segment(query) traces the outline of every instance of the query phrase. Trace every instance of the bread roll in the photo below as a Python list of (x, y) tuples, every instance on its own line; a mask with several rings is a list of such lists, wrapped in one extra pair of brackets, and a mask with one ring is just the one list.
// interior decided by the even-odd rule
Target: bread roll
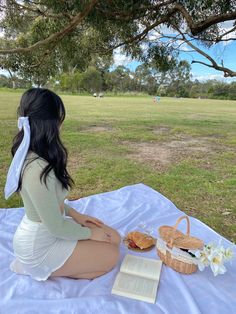
[(155, 244), (155, 239), (154, 239), (150, 236), (146, 234), (142, 233), (138, 231), (132, 231), (127, 234), (127, 238), (128, 240), (132, 240), (135, 244), (135, 245), (141, 249), (145, 249), (150, 247)]

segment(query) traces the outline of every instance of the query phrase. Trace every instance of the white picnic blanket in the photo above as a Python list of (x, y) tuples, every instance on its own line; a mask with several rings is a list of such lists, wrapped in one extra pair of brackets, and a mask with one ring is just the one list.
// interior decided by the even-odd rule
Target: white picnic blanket
[[(163, 265), (155, 304), (135, 300), (110, 294), (113, 284), (124, 256), (128, 253), (153, 258), (158, 258), (155, 249), (145, 253), (139, 253), (129, 250), (122, 244), (119, 264), (110, 272), (92, 280), (63, 278), (56, 277), (43, 282), (32, 281), (29, 276), (19, 275), (10, 271), (9, 266), (13, 258), (12, 239), (17, 226), (24, 214), (24, 208), (0, 209), (0, 314), (34, 314), (38, 313), (71, 314), (91, 314), (95, 313), (104, 314), (125, 314), (129, 313), (142, 314), (161, 314), (165, 313), (172, 314), (179, 313), (198, 314), (202, 313), (211, 314), (236, 313), (236, 259), (231, 263), (226, 264), (228, 271), (223, 275), (214, 276), (209, 268), (190, 275), (182, 275)], [(123, 235), (137, 227), (141, 222), (146, 222), (148, 226), (154, 228), (154, 236), (157, 236), (157, 230), (159, 226), (164, 224), (173, 225), (179, 217), (184, 214), (169, 200), (161, 194), (146, 185), (140, 183), (134, 185), (126, 186), (114, 191), (93, 195), (69, 202), (70, 205), (82, 213), (98, 217), (106, 223), (116, 229)], [(221, 236), (199, 220), (190, 217), (192, 235), (202, 238), (206, 244), (211, 241), (218, 242)], [(236, 256), (236, 246), (222, 237), (222, 244), (226, 246), (233, 245), (233, 249)], [(186, 231), (185, 220), (179, 226), (179, 230)]]

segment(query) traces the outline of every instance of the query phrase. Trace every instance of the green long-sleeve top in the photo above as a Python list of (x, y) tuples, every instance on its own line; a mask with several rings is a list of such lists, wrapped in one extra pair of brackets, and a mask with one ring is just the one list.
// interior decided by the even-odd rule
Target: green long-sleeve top
[[(22, 187), (20, 192), (24, 205), (26, 216), (33, 221), (41, 221), (46, 227), (51, 234), (59, 238), (71, 240), (76, 240), (89, 239), (92, 233), (90, 228), (81, 226), (72, 219), (65, 219), (61, 210), (62, 207), (67, 215), (70, 207), (64, 203), (64, 199), (68, 194), (68, 190), (62, 187), (61, 183), (56, 177), (53, 168), (47, 177), (47, 188), (43, 179), (40, 182), (40, 175), (42, 171), (48, 163), (45, 159), (41, 158), (35, 159), (35, 157), (40, 157), (35, 153), (31, 151), (27, 155), (23, 166)], [(33, 159), (33, 161), (28, 164), (29, 160)]]

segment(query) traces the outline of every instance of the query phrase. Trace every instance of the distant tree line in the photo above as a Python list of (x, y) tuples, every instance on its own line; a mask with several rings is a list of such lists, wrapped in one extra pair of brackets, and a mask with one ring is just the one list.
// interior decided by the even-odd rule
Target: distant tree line
[[(80, 94), (82, 93), (91, 94), (100, 92), (117, 94), (128, 93), (144, 94), (164, 96), (177, 97), (228, 99), (236, 100), (236, 82), (226, 83), (216, 80), (210, 80), (203, 82), (191, 80), (190, 69), (190, 64), (186, 61), (180, 61), (172, 71), (159, 72), (152, 67), (145, 64), (140, 65), (133, 71), (123, 66), (119, 66), (111, 70), (108, 64), (98, 67), (91, 65), (83, 72), (76, 70), (65, 72), (49, 79), (44, 86), (60, 92)], [(34, 85), (29, 79), (23, 79), (13, 75), (9, 77), (0, 74), (0, 87), (17, 88), (28, 88)]]

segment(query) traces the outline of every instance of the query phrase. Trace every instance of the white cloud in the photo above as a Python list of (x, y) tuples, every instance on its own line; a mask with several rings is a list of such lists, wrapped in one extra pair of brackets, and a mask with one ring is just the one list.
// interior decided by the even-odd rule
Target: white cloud
[(155, 29), (151, 30), (148, 34), (147, 39), (148, 37), (148, 40), (152, 41), (156, 40), (161, 37), (161, 34), (156, 30)]
[(10, 76), (8, 71), (4, 70), (0, 70), (0, 75), (4, 75), (8, 77)]
[[(219, 24), (220, 34), (221, 35), (229, 31), (233, 28), (233, 21), (225, 21), (227, 22), (223, 22)], [(236, 31), (232, 32), (223, 36), (222, 39), (226, 40), (232, 38), (236, 38)], [(227, 40), (229, 41), (224, 41), (221, 43), (225, 46), (230, 45), (228, 44), (232, 43), (232, 40)]]
[(236, 77), (229, 78), (225, 78), (222, 73), (215, 74), (207, 73), (203, 75), (199, 75), (192, 73), (191, 72), (193, 81), (197, 79), (199, 81), (203, 82), (209, 80), (215, 80), (220, 81), (225, 83), (229, 83), (235, 81), (236, 81)]
[(207, 73), (204, 75), (196, 75), (195, 73), (195, 76), (192, 72), (192, 80), (195, 80), (196, 79), (200, 81), (212, 80), (215, 79), (221, 81), (223, 79), (223, 75), (221, 74), (211, 74)]
[(0, 28), (0, 38), (4, 37), (4, 30)]
[(193, 50), (193, 49), (189, 47), (187, 43), (185, 43), (181, 45), (180, 48), (182, 51), (188, 52)]
[(170, 27), (168, 27), (165, 25), (160, 25), (158, 28), (161, 33), (169, 36), (177, 35), (178, 34), (177, 31)]
[(130, 63), (132, 62), (132, 58), (128, 56), (125, 56), (124, 52), (123, 54), (120, 47), (116, 49), (115, 49), (113, 53), (114, 61), (114, 66), (116, 67), (120, 65), (126, 66)]

